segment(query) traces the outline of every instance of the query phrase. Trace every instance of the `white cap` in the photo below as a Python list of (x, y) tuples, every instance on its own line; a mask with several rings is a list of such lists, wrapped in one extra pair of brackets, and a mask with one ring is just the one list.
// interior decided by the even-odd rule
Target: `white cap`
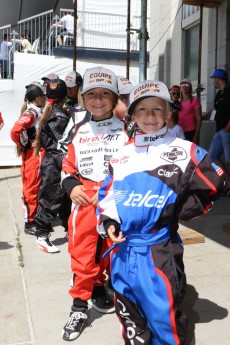
[(145, 80), (145, 81), (139, 84), (133, 88), (130, 94), (130, 104), (128, 108), (128, 115), (132, 115), (134, 109), (137, 103), (142, 99), (148, 97), (158, 97), (165, 100), (166, 101), (171, 103), (174, 101), (172, 101), (169, 93), (168, 88), (163, 82), (155, 80)]
[(118, 91), (120, 95), (125, 95), (130, 94), (130, 93), (134, 86), (133, 85), (126, 77), (118, 76), (117, 77), (118, 87)]
[(81, 85), (83, 80), (81, 75), (77, 72), (75, 71), (71, 71), (71, 72), (67, 74), (65, 78), (65, 82), (67, 87), (70, 88), (74, 87), (78, 85)]
[(83, 86), (81, 94), (83, 94), (89, 90), (96, 88), (103, 88), (108, 89), (113, 92), (119, 96), (117, 85), (117, 79), (115, 74), (110, 70), (100, 66), (97, 67), (88, 69), (87, 69), (84, 74), (83, 79)]
[(54, 73), (50, 73), (45, 76), (40, 79), (42, 80), (49, 79), (50, 80), (54, 80), (58, 79), (58, 75)]

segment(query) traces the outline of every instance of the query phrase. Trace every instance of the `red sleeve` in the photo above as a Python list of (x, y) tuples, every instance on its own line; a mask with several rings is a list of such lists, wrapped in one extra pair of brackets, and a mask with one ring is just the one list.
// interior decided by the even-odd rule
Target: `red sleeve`
[(77, 167), (76, 169), (77, 164), (77, 160), (73, 143), (72, 143), (68, 145), (68, 152), (64, 158), (63, 160), (62, 167), (62, 171), (61, 175), (62, 179), (61, 184), (62, 187), (67, 193), (69, 195), (74, 187), (82, 184), (77, 176)]
[(20, 142), (20, 134), (25, 130), (29, 128), (33, 123), (35, 119), (35, 116), (32, 114), (24, 113), (15, 123), (12, 129), (11, 130), (11, 138), (17, 145), (22, 146)]
[(76, 175), (77, 170), (76, 169), (76, 159), (74, 146), (71, 142), (68, 146), (68, 152), (64, 158), (63, 161), (62, 166), (62, 170), (65, 174), (72, 175)]
[(1, 111), (0, 114), (0, 123), (4, 122), (2, 116)]

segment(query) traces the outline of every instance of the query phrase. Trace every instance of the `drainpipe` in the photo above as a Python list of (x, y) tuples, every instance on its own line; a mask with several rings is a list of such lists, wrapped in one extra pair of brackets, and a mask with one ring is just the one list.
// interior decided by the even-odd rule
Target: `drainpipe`
[(199, 42), (198, 59), (198, 83), (196, 91), (197, 93), (197, 97), (200, 101), (201, 93), (203, 90), (202, 86), (201, 85), (201, 71), (202, 47), (202, 37), (203, 19), (203, 6), (201, 3), (200, 8), (200, 18), (199, 35)]
[(74, 4), (73, 3), (74, 9), (74, 29), (73, 46), (73, 71), (76, 71), (76, 67), (77, 53), (77, 0), (73, 0)]
[(216, 30), (215, 45), (215, 70), (217, 67), (217, 58), (218, 42), (218, 7), (216, 7), (216, 25), (215, 32)]
[(147, 30), (147, 0), (141, 0), (141, 26), (139, 34), (140, 43), (139, 62), (139, 82), (141, 82), (146, 79), (147, 75), (147, 41), (149, 38)]
[(129, 79), (129, 75), (130, 61), (130, 4), (131, 0), (128, 0), (127, 5), (127, 30), (126, 28), (127, 34), (127, 51), (126, 68), (126, 78)]

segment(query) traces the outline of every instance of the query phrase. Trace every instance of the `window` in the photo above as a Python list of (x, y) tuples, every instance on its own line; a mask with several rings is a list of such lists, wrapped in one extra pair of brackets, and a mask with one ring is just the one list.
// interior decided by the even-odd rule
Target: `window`
[(185, 43), (184, 48), (185, 46), (184, 62), (184, 66), (185, 68), (184, 73), (185, 77), (189, 79), (190, 80), (197, 80), (198, 76), (198, 64), (199, 44), (199, 25), (195, 25), (197, 26), (190, 27), (189, 29), (185, 30)]

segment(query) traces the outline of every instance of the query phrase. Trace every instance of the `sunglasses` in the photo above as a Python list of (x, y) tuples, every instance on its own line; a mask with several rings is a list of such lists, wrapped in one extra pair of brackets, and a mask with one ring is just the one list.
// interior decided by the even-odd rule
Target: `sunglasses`
[(180, 96), (180, 92), (171, 92), (171, 95), (175, 96), (177, 96), (175, 95)]
[(182, 84), (179, 86), (184, 87), (190, 87), (191, 85), (187, 83), (183, 83), (185, 84)]

